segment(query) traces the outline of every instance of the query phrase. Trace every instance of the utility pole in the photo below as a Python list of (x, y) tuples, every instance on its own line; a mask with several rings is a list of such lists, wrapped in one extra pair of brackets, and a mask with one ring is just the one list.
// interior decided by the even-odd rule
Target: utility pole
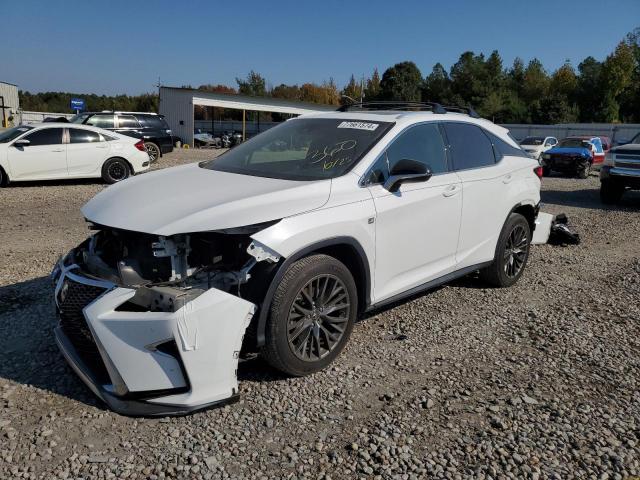
[(155, 113), (159, 113), (160, 108), (160, 95), (161, 79), (159, 75), (158, 77), (158, 81), (156, 86), (158, 90), (158, 112)]

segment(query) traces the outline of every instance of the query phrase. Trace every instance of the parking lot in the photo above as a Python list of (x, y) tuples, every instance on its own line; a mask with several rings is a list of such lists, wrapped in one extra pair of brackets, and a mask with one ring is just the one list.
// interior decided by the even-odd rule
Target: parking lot
[[(543, 211), (555, 214), (564, 212), (582, 239), (581, 246), (535, 246), (524, 278), (511, 289), (486, 289), (471, 276), (360, 320), (343, 355), (331, 368), (307, 378), (285, 378), (256, 359), (240, 365), (241, 402), (181, 418), (145, 419), (126, 418), (104, 408), (65, 363), (51, 336), (55, 320), (48, 274), (57, 257), (84, 239), (88, 233), (79, 207), (106, 186), (96, 181), (16, 184), (0, 192), (0, 478), (355, 478), (359, 477), (412, 478), (476, 475), (480, 477), (580, 477), (623, 478), (640, 475), (640, 248), (640, 192), (628, 193), (618, 207), (604, 207), (598, 197), (599, 179), (593, 175), (585, 180), (553, 176), (543, 180)], [(220, 150), (179, 150), (160, 159), (156, 169), (212, 157)]]

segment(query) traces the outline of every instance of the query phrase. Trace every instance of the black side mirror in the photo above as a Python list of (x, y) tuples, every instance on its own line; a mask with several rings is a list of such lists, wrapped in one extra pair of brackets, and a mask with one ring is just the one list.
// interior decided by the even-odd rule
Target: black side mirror
[(13, 145), (16, 148), (22, 148), (26, 147), (30, 145), (30, 141), (27, 139), (19, 139), (14, 142)]
[(384, 183), (383, 187), (391, 192), (396, 192), (402, 183), (409, 182), (415, 182), (426, 181), (430, 179), (432, 175), (432, 170), (426, 165), (413, 159), (402, 159), (395, 164), (391, 169), (389, 177)]

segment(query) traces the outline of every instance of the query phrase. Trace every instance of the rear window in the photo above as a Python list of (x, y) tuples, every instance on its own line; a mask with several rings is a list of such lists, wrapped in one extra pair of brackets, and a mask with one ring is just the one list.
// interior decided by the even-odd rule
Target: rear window
[(119, 128), (139, 128), (140, 126), (138, 121), (134, 116), (130, 115), (120, 115), (119, 114), (118, 119)]
[(115, 122), (113, 114), (109, 114), (105, 115), (101, 114), (99, 115), (94, 115), (89, 118), (85, 123), (88, 125), (90, 125), (101, 128), (111, 129), (115, 128)]
[(483, 167), (495, 164), (494, 150), (491, 142), (488, 137), (481, 128), (475, 125), (463, 123), (448, 123), (444, 123), (445, 130), (450, 147), (450, 151), (453, 162), (453, 166), (454, 170), (464, 170)]
[(154, 115), (142, 115), (137, 118), (147, 127), (151, 128), (164, 130), (169, 128), (164, 118), (160, 116)]
[(544, 142), (544, 137), (527, 137), (519, 143), (522, 145), (539, 146)]
[(100, 134), (94, 131), (72, 128), (69, 129), (70, 142), (71, 144), (84, 143), (94, 143), (101, 142), (102, 138)]

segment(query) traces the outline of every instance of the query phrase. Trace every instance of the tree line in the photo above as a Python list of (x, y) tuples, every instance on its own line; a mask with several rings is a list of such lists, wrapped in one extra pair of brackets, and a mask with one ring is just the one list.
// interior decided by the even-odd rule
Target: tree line
[[(626, 36), (604, 60), (600, 61), (590, 56), (581, 61), (575, 68), (569, 60), (553, 72), (548, 72), (536, 57), (527, 63), (517, 57), (511, 66), (505, 67), (498, 51), (494, 51), (488, 56), (468, 51), (461, 54), (457, 62), (448, 70), (440, 63), (435, 64), (430, 73), (424, 76), (414, 62), (407, 61), (391, 66), (380, 75), (376, 68), (369, 77), (357, 79), (353, 74), (343, 89), (339, 89), (333, 79), (318, 84), (286, 85), (270, 86), (265, 78), (253, 70), (244, 78), (236, 78), (236, 87), (209, 84), (196, 87), (202, 91), (261, 96), (323, 104), (338, 105), (360, 100), (429, 101), (449, 105), (473, 106), (480, 115), (499, 123), (540, 123), (545, 124), (579, 122), (640, 122), (640, 27)], [(75, 96), (85, 98), (88, 110), (116, 109), (121, 110), (152, 111), (157, 109), (157, 94), (147, 94), (132, 96), (122, 95), (114, 96), (80, 95), (56, 92), (39, 93), (19, 92), (23, 110), (52, 111), (64, 112), (69, 110), (69, 99)], [(202, 118), (210, 118), (211, 114), (205, 108), (195, 114)]]

